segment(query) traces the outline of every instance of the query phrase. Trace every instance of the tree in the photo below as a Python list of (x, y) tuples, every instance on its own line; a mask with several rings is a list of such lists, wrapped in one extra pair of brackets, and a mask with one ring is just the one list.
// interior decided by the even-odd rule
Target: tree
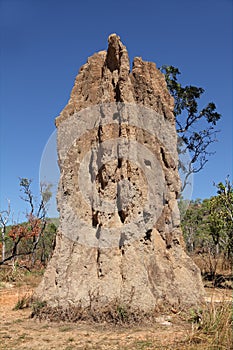
[[(201, 201), (199, 198), (190, 202), (188, 208), (185, 208), (185, 213), (182, 218), (181, 225), (188, 252), (200, 251), (204, 252), (205, 248), (210, 245), (208, 222), (209, 209), (208, 206), (208, 199)], [(186, 200), (181, 199), (179, 202), (179, 207), (182, 213), (183, 202)]]
[(9, 221), (11, 211), (10, 204), (10, 200), (8, 200), (8, 208), (5, 210), (0, 212), (0, 216), (1, 234), (1, 242), (2, 256), (2, 260), (6, 259), (5, 258), (5, 240), (7, 224)]
[(221, 182), (216, 185), (217, 191), (217, 196), (212, 197), (210, 200), (210, 224), (209, 222), (210, 232), (217, 249), (217, 254), (220, 248), (224, 253), (227, 258), (231, 260), (233, 259), (233, 185), (230, 181), (228, 176), (225, 181), (225, 184)]
[(187, 165), (180, 161), (179, 167), (184, 176), (182, 191), (188, 183), (190, 175), (198, 172), (203, 169), (208, 160), (208, 157), (214, 153), (209, 151), (209, 145), (217, 141), (216, 137), (217, 131), (215, 127), (221, 116), (216, 110), (215, 104), (211, 101), (205, 108), (199, 109), (198, 102), (204, 92), (203, 88), (190, 85), (182, 86), (177, 77), (180, 73), (178, 69), (172, 66), (163, 66), (159, 69), (164, 73), (168, 89), (174, 100), (174, 113), (176, 121), (177, 132), (179, 136), (178, 149), (179, 153), (188, 151), (190, 156), (190, 160)]
[(27, 222), (22, 224), (13, 225), (8, 232), (8, 236), (11, 240), (11, 251), (6, 258), (6, 256), (2, 256), (2, 260), (0, 264), (1, 265), (19, 256), (32, 256), (31, 264), (33, 265), (35, 261), (35, 253), (41, 241), (42, 242), (41, 246), (45, 249), (45, 244), (43, 244), (45, 238), (44, 237), (47, 221), (46, 215), (47, 211), (47, 205), (52, 195), (51, 189), (52, 185), (42, 183), (40, 187), (40, 196), (41, 196), (39, 204), (37, 205), (35, 198), (32, 192), (31, 187), (32, 180), (27, 178), (20, 178), (20, 190), (22, 193), (21, 199), (30, 204), (29, 205), (29, 213), (26, 214)]
[(216, 272), (220, 262), (227, 267), (233, 260), (233, 185), (227, 177), (224, 184), (221, 182), (216, 185), (217, 191), (217, 195), (213, 196), (209, 199), (191, 201), (187, 210), (185, 206), (185, 200), (181, 199), (179, 205), (182, 214), (182, 210), (184, 207), (186, 211), (182, 219), (181, 224), (188, 252), (202, 253), (200, 258), (204, 263), (202, 265), (209, 278), (214, 279), (214, 283), (218, 283)]

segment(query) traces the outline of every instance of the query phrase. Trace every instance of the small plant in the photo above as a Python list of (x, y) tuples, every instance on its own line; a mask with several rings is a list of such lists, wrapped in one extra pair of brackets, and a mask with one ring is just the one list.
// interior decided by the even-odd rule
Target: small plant
[(23, 320), (21, 319), (17, 319), (15, 320), (11, 323), (18, 324), (19, 324), (23, 322)]
[(202, 312), (204, 312), (200, 309), (196, 310), (197, 309), (191, 309), (190, 312), (190, 317), (189, 321), (195, 324), (201, 324), (202, 322)]
[(73, 337), (69, 337), (68, 340), (69, 342), (73, 342), (74, 340), (74, 338)]
[(128, 316), (126, 308), (123, 306), (117, 306), (117, 315), (122, 322), (127, 321)]
[(46, 307), (47, 303), (44, 301), (38, 300), (34, 300), (32, 304), (32, 312), (31, 317), (34, 317), (35, 315), (39, 315), (41, 310), (45, 307)]
[(31, 302), (31, 296), (25, 295), (23, 297), (19, 298), (16, 304), (13, 309), (14, 311), (19, 310), (26, 308), (28, 308), (30, 306)]
[(20, 340), (24, 340), (27, 335), (28, 334), (24, 333), (22, 334), (17, 338)]
[(59, 329), (61, 332), (68, 332), (72, 330), (72, 327), (70, 326), (64, 326)]
[(143, 340), (141, 341), (137, 341), (136, 346), (137, 346), (136, 349), (139, 350), (144, 350), (152, 348), (153, 344), (151, 341), (145, 341), (147, 340), (143, 341)]

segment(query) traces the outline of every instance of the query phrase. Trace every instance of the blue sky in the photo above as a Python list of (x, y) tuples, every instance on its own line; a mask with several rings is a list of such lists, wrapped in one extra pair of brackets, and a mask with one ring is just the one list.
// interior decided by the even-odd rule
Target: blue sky
[(159, 66), (166, 64), (178, 67), (182, 73), (182, 83), (202, 86), (206, 91), (202, 100), (203, 104), (213, 101), (222, 115), (222, 119), (218, 126), (221, 131), (218, 136), (219, 141), (211, 149), (217, 153), (210, 158), (204, 170), (194, 176), (193, 198), (207, 198), (216, 193), (213, 182), (223, 181), (228, 174), (232, 176), (232, 0), (169, 0), (119, 1), (31, 0), (0, 0), (0, 157), (0, 210), (7, 206), (6, 198), (10, 199), (15, 221), (25, 213), (26, 205), (20, 198), (18, 177), (27, 177), (33, 179), (33, 191), (38, 194), (40, 162), (44, 148), (55, 128), (54, 121), (66, 104), (80, 66), (86, 62), (88, 56), (107, 47), (107, 38), (109, 34), (116, 32), (127, 47), (132, 62), (133, 56), (142, 56), (143, 60), (153, 61)]

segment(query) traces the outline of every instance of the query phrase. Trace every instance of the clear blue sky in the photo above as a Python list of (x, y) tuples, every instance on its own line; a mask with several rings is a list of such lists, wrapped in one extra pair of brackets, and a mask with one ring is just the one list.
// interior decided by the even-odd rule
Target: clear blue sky
[(228, 174), (232, 175), (232, 0), (169, 0), (119, 1), (31, 0), (0, 0), (0, 47), (1, 51), (0, 62), (0, 165), (1, 169), (0, 182), (0, 210), (7, 206), (6, 198), (10, 198), (15, 221), (25, 210), (26, 206), (20, 198), (18, 177), (33, 178), (33, 191), (38, 192), (40, 162), (43, 150), (50, 136), (55, 129), (54, 121), (66, 104), (80, 66), (86, 62), (88, 56), (107, 47), (107, 38), (110, 33), (117, 33), (127, 47), (131, 60), (136, 56), (142, 56), (143, 60), (153, 61), (159, 66), (166, 64), (176, 66), (181, 70), (183, 83), (202, 86), (206, 91), (202, 104), (214, 101), (223, 118), (219, 124), (221, 132), (218, 136), (219, 142), (211, 149), (217, 153), (210, 158), (204, 170), (194, 176), (193, 198), (207, 198), (216, 193), (213, 182), (223, 181)]

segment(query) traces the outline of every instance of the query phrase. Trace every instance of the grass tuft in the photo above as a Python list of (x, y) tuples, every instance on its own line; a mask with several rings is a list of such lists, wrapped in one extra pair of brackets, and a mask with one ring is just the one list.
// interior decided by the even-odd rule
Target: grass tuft
[(17, 302), (13, 308), (14, 311), (20, 310), (26, 308), (30, 307), (31, 305), (31, 303), (32, 297), (27, 295), (23, 295), (25, 296), (19, 298)]
[(232, 307), (231, 302), (227, 301), (221, 301), (223, 302), (216, 303), (212, 302), (207, 304), (202, 310), (198, 310), (195, 315), (193, 313), (192, 324), (192, 331), (188, 338), (188, 342), (190, 346), (195, 344), (199, 344), (197, 349), (216, 350), (232, 349), (232, 328), (233, 324), (232, 313)]

